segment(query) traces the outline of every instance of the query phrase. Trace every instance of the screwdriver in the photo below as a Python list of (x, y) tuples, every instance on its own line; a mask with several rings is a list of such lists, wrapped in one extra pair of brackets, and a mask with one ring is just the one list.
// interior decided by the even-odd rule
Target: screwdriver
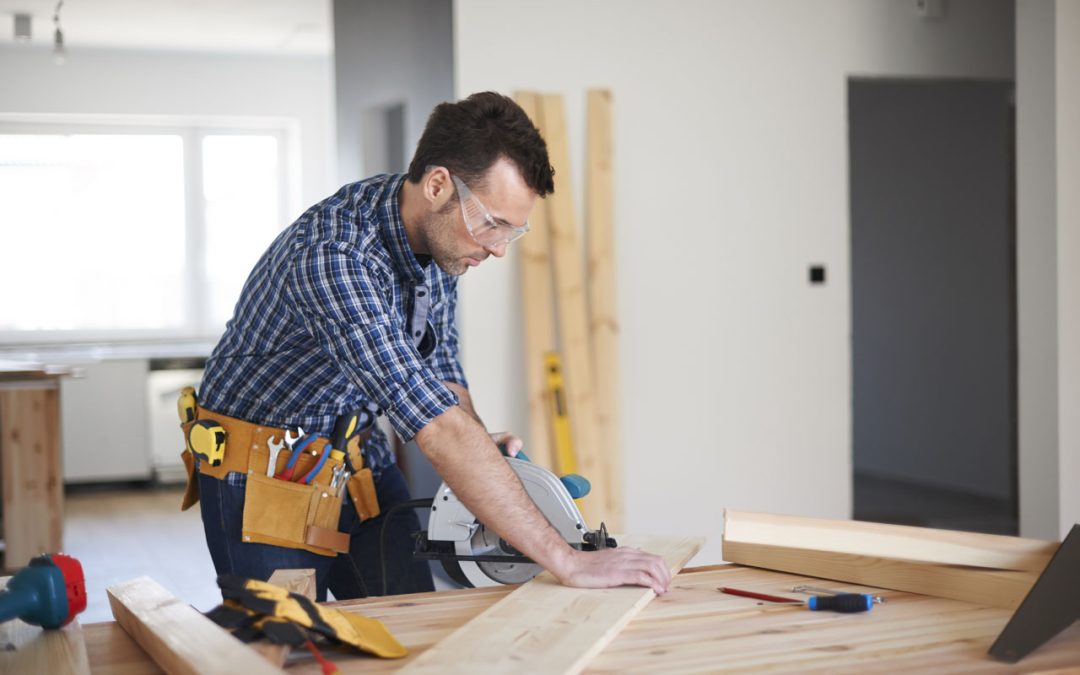
[(719, 590), (724, 593), (766, 601), (794, 605), (804, 605), (812, 611), (833, 611), (843, 613), (853, 613), (872, 610), (875, 598), (869, 594), (845, 593), (827, 596), (812, 596), (806, 601), (778, 596), (770, 595), (726, 587), (720, 587)]

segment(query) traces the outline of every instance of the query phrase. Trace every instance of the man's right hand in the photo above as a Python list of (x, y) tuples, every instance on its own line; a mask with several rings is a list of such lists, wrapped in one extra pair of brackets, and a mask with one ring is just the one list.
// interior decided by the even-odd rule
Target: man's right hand
[(661, 557), (635, 548), (628, 547), (590, 551), (568, 550), (568, 555), (550, 570), (563, 585), (584, 588), (605, 588), (626, 585), (634, 585), (650, 588), (659, 596), (667, 592), (671, 578), (669, 569)]

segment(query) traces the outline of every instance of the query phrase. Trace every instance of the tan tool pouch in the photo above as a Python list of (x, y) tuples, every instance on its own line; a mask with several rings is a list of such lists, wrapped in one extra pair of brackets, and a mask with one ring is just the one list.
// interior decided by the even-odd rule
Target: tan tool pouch
[[(349, 548), (349, 536), (338, 529), (342, 501), (327, 487), (335, 467), (341, 464), (338, 460), (328, 459), (309, 484), (278, 479), (265, 475), (270, 452), (262, 447), (254, 447), (250, 452), (242, 526), (243, 542), (260, 543), (307, 550), (320, 555), (333, 556), (338, 552), (347, 552)], [(293, 478), (298, 480), (307, 474), (319, 458), (306, 453), (298, 460)], [(290, 451), (284, 450), (279, 454), (277, 466), (284, 470)]]
[(347, 488), (354, 506), (361, 521), (376, 517), (381, 513), (371, 470), (365, 467), (352, 475), (347, 484)]

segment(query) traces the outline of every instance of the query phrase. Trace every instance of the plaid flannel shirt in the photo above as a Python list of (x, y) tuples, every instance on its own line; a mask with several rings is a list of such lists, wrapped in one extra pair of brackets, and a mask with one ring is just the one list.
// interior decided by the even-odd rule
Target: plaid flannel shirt
[[(206, 364), (199, 400), (209, 410), (267, 426), (304, 428), (306, 432), (329, 437), (338, 414), (373, 403), (383, 410), (399, 436), (407, 440), (458, 400), (443, 381), (468, 386), (458, 359), (458, 335), (455, 323), (456, 279), (425, 259), (419, 261), (409, 247), (397, 200), (405, 175), (382, 175), (342, 187), (336, 194), (314, 205), (278, 236), (251, 272), (224, 334)], [(414, 308), (431, 302), (427, 320), (436, 340), (433, 352), (422, 358), (409, 331)], [(384, 434), (377, 429), (366, 446), (369, 464), (376, 474), (394, 461)]]

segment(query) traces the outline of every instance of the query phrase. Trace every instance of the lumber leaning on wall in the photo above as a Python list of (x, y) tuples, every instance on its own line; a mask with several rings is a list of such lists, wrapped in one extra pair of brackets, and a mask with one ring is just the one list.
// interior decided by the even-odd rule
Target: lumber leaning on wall
[(257, 652), (235, 638), (190, 606), (180, 601), (161, 586), (148, 577), (144, 576), (111, 586), (107, 590), (114, 617), (124, 630), (147, 652), (157, 665), (170, 674), (178, 673), (187, 674), (255, 675), (283, 672), (260, 656)]
[(724, 539), (738, 542), (774, 545), (941, 564), (974, 566), (983, 568), (1039, 572), (1043, 570), (1058, 547), (1056, 542), (1015, 537), (855, 521), (824, 519), (730, 510), (725, 510)]
[(602, 511), (609, 527), (615, 531), (622, 531), (622, 474), (618, 417), (618, 325), (616, 309), (616, 285), (614, 239), (614, 220), (612, 103), (610, 91), (595, 89), (587, 91), (586, 166), (586, 200), (587, 274), (589, 294), (589, 326), (596, 398), (597, 451), (601, 457), (602, 475), (597, 476), (607, 487)]
[[(580, 589), (560, 585), (550, 573), (545, 572), (522, 586), (422, 654), (400, 672), (407, 673), (429, 673), (443, 675), (450, 673), (562, 674), (580, 672), (655, 595), (651, 589), (628, 586), (604, 589)], [(682, 568), (703, 545), (703, 538), (618, 536), (619, 546), (633, 546), (663, 556), (673, 574)]]
[(592, 482), (592, 492), (580, 503), (587, 522), (595, 524), (610, 517), (604, 510), (608, 503), (606, 477), (607, 473), (597, 439), (595, 405), (583, 265), (573, 198), (568, 136), (562, 95), (543, 94), (540, 98), (542, 133), (547, 143), (550, 160), (556, 172), (556, 191), (545, 199), (551, 236), (559, 338), (567, 396), (567, 403), (579, 471)]
[[(515, 243), (520, 258), (521, 302), (523, 314), (524, 352), (529, 411), (529, 445), (526, 449), (531, 460), (550, 469), (554, 469), (552, 436), (549, 427), (550, 412), (547, 400), (547, 383), (543, 356), (556, 348), (552, 270), (546, 200), (537, 200), (529, 217), (530, 233)], [(543, 128), (538, 94), (531, 92), (516, 92), (514, 98), (538, 128)]]

